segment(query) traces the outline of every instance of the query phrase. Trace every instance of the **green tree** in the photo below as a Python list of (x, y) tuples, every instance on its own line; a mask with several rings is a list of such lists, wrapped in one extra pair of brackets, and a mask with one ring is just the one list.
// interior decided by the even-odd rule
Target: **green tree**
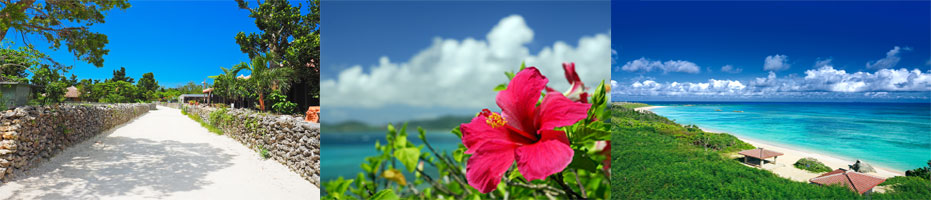
[(28, 47), (21, 47), (17, 49), (13, 49), (9, 46), (4, 45), (0, 50), (0, 76), (1, 74), (0, 80), (4, 81), (23, 82), (27, 82), (26, 77), (29, 75), (25, 72), (30, 67), (39, 65), (42, 58), (46, 57), (44, 54)]
[[(256, 1), (259, 5), (253, 8), (244, 0), (236, 0), (240, 8), (250, 11), (250, 17), (255, 19), (255, 23), (261, 32), (248, 34), (241, 32), (235, 36), (237, 44), (239, 44), (242, 52), (247, 53), (252, 60), (259, 56), (264, 56), (268, 69), (286, 68), (292, 71), (286, 77), (278, 78), (268, 85), (274, 87), (283, 84), (293, 85), (295, 87), (276, 87), (275, 89), (288, 96), (289, 100), (298, 103), (301, 109), (311, 105), (319, 105), (319, 44), (319, 0), (307, 0), (307, 10), (302, 14), (302, 5), (292, 6), (287, 0), (276, 0)], [(265, 94), (259, 93), (260, 99), (264, 99)]]
[(254, 89), (258, 95), (258, 100), (260, 104), (260, 109), (264, 112), (266, 109), (265, 101), (266, 99), (264, 95), (282, 90), (286, 91), (290, 83), (290, 79), (289, 75), (294, 72), (289, 68), (285, 68), (281, 67), (277, 68), (270, 68), (266, 67), (266, 56), (257, 55), (252, 60), (252, 64), (249, 69), (252, 73), (249, 80), (253, 85)]
[[(64, 44), (74, 56), (97, 67), (102, 67), (104, 62), (104, 55), (108, 54), (109, 50), (104, 48), (109, 41), (106, 35), (90, 31), (89, 27), (98, 23), (104, 23), (105, 13), (114, 8), (123, 10), (131, 7), (127, 0), (71, 0), (57, 1), (49, 0), (45, 1), (27, 0), (0, 0), (0, 37), (0, 41), (4, 40), (8, 31), (12, 29), (25, 35), (37, 34), (50, 45), (49, 49), (58, 50)], [(25, 39), (26, 46), (33, 47)]]
[(35, 85), (39, 86), (34, 92), (36, 99), (43, 104), (51, 104), (63, 102), (64, 98), (65, 89), (67, 87), (67, 80), (61, 75), (57, 68), (53, 68), (48, 65), (41, 65), (41, 67), (34, 67), (30, 69), (33, 74), (31, 82)]
[(247, 81), (246, 80), (242, 80), (236, 77), (238, 73), (242, 70), (249, 69), (248, 63), (243, 62), (233, 66), (229, 69), (221, 67), (223, 73), (215, 76), (209, 76), (209, 78), (214, 79), (214, 94), (220, 95), (226, 99), (237, 99), (243, 96), (243, 94), (240, 90), (243, 88), (243, 84)]
[(126, 76), (125, 68), (123, 67), (122, 67), (118, 70), (114, 70), (113, 73), (113, 78), (112, 78), (108, 81), (122, 81), (130, 83), (134, 83), (134, 79), (130, 77)]
[(154, 74), (151, 72), (143, 74), (137, 83), (137, 87), (139, 94), (141, 98), (140, 100), (155, 100), (157, 97), (157, 89), (159, 88), (158, 83), (154, 78)]

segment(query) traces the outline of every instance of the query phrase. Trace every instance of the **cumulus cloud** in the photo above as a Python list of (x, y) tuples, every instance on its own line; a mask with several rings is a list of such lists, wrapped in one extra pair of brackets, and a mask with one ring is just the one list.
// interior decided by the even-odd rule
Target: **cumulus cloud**
[(559, 89), (568, 88), (561, 66), (561, 62), (575, 62), (577, 71), (587, 86), (594, 87), (602, 81), (610, 78), (611, 51), (609, 34), (604, 33), (581, 37), (575, 47), (560, 40), (534, 54), (525, 46), (533, 40), (535, 33), (526, 23), (523, 17), (514, 15), (502, 18), (490, 31), (483, 40), (470, 38), (459, 40), (454, 39), (434, 38), (432, 44), (410, 58), (405, 62), (396, 62), (387, 57), (381, 57), (376, 65), (365, 68), (356, 65), (342, 71), (335, 77), (325, 77), (321, 82), (321, 101), (332, 106), (357, 107), (378, 107), (394, 105), (422, 107), (475, 108), (495, 107), (493, 86), (508, 81), (503, 72), (517, 69), (523, 60), (529, 66), (537, 66), (549, 80), (552, 87)]
[(911, 93), (907, 96), (926, 98), (931, 90), (931, 72), (923, 72), (918, 69), (909, 70), (904, 68), (898, 69), (881, 69), (874, 72), (856, 72), (850, 73), (844, 70), (838, 70), (829, 65), (805, 71), (804, 76), (789, 75), (780, 77), (771, 70), (766, 77), (758, 77), (747, 81), (710, 79), (706, 82), (657, 82), (653, 80), (643, 80), (633, 81), (628, 84), (617, 83), (612, 92), (614, 96), (634, 97), (638, 96), (693, 97), (699, 96), (736, 98), (751, 97), (761, 98), (780, 97), (802, 97), (847, 96), (856, 96), (876, 98), (889, 98), (898, 93)]
[(725, 65), (721, 67), (721, 71), (723, 72), (732, 73), (738, 73), (742, 72), (743, 69), (741, 68), (737, 68), (731, 65)]
[(908, 47), (900, 48), (899, 46), (895, 46), (890, 50), (886, 53), (886, 57), (875, 61), (867, 62), (866, 67), (870, 69), (882, 69), (895, 67), (896, 65), (901, 59), (898, 55), (903, 51), (908, 51), (912, 49)]
[(788, 63), (787, 56), (783, 55), (777, 55), (779, 54), (775, 55), (767, 56), (764, 61), (764, 70), (771, 71), (780, 71), (785, 70), (790, 68), (790, 65)]
[(640, 59), (629, 61), (621, 67), (622, 70), (631, 72), (640, 71), (648, 72), (656, 70), (660, 70), (664, 73), (673, 72), (678, 72), (691, 73), (695, 74), (700, 72), (700, 67), (694, 63), (688, 61), (680, 60), (671, 60), (663, 62), (659, 61), (650, 60), (645, 58), (640, 58)]

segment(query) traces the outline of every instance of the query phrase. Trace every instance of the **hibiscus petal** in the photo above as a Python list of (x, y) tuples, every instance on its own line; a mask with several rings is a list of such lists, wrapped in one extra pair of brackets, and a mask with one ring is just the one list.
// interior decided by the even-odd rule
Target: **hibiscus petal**
[(580, 85), (584, 85), (581, 81), (575, 69), (575, 64), (571, 62), (569, 63), (564, 63), (562, 64), (567, 81), (571, 84), (575, 84), (577, 83)]
[(475, 153), (467, 160), (466, 171), (466, 177), (469, 185), (477, 189), (482, 193), (486, 193), (494, 190), (500, 182), (504, 173), (508, 170), (515, 158), (515, 148), (519, 145), (503, 140), (497, 140), (493, 139), (482, 143), (476, 148)]
[(537, 111), (536, 123), (540, 130), (550, 130), (559, 127), (571, 125), (578, 121), (586, 118), (588, 110), (592, 105), (585, 103), (574, 102), (561, 94), (555, 92), (547, 93), (547, 94)]
[(516, 143), (522, 143), (526, 144), (532, 142), (525, 138), (521, 137), (515, 133), (511, 133), (507, 128), (503, 126), (495, 128), (488, 124), (487, 117), (481, 114), (473, 118), (470, 123), (461, 124), (462, 140), (464, 145), (467, 149), (466, 154), (471, 154), (475, 153), (475, 150), (480, 144), (493, 139), (507, 140)]
[(529, 180), (533, 180), (544, 179), (548, 176), (564, 170), (570, 163), (574, 155), (573, 151), (569, 145), (568, 139), (566, 135), (563, 131), (549, 130), (543, 130), (541, 134), (542, 138), (539, 142), (532, 144), (518, 147), (516, 151), (517, 159), (517, 166), (521, 174)]
[(496, 101), (498, 105), (502, 110), (506, 119), (511, 126), (519, 129), (527, 133), (534, 133), (536, 129), (533, 127), (534, 108), (539, 99), (541, 92), (549, 80), (544, 76), (534, 67), (529, 67), (517, 73), (513, 79), (509, 83), (506, 90), (500, 92), (496, 97)]

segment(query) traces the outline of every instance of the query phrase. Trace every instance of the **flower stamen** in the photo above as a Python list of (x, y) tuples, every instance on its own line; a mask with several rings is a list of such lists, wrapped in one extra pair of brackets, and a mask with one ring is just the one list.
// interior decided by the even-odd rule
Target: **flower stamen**
[(492, 113), (486, 117), (486, 123), (493, 128), (498, 128), (503, 126), (507, 123), (506, 119), (502, 116), (496, 113)]

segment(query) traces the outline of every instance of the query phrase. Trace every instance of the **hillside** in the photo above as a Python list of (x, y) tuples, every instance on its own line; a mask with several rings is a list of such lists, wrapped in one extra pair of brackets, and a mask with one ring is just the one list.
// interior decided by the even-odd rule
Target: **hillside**
[[(738, 199), (854, 199), (865, 198), (843, 187), (835, 186), (825, 187), (782, 178), (768, 171), (745, 166), (738, 161), (729, 158), (724, 154), (753, 147), (727, 134), (705, 133), (696, 126), (682, 126), (664, 117), (648, 112), (639, 112), (615, 104), (612, 108), (612, 192), (614, 199), (681, 199), (685, 198)], [(871, 198), (924, 199), (931, 195), (931, 183), (916, 177), (898, 177), (887, 180), (883, 185), (893, 185), (890, 192), (872, 194)]]

